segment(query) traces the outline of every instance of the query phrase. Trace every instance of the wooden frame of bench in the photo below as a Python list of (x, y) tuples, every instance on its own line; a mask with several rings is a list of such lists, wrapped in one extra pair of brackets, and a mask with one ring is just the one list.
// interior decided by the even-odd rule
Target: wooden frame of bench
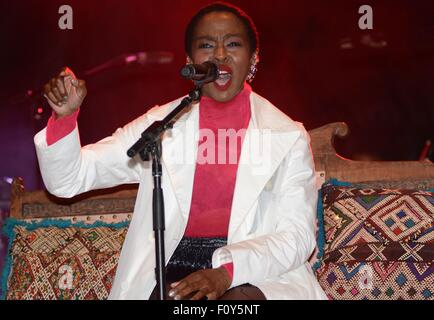
[[(137, 185), (124, 185), (115, 188), (91, 191), (69, 199), (56, 198), (45, 191), (25, 191), (23, 179), (15, 178), (12, 185), (11, 206), (10, 216), (17, 219), (55, 218), (64, 217), (86, 217), (87, 221), (92, 217), (100, 220), (108, 215), (115, 219), (117, 214), (132, 214), (137, 193)], [(348, 126), (342, 122), (335, 122), (309, 131), (316, 170), (323, 179), (335, 178), (339, 180), (352, 182), (387, 181), (397, 181), (411, 179), (434, 179), (434, 163), (427, 161), (355, 161), (343, 158), (337, 154), (333, 144), (336, 137), (346, 137), (349, 132)]]

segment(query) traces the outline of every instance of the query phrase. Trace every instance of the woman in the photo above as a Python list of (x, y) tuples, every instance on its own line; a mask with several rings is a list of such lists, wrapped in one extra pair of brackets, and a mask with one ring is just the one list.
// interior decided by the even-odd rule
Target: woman
[[(201, 103), (196, 103), (174, 124), (173, 133), (163, 138), (163, 185), (165, 200), (166, 228), (165, 238), (168, 282), (170, 286), (169, 297), (176, 299), (191, 299), (244, 298), (236, 293), (245, 294), (245, 298), (289, 299), (325, 299), (307, 261), (315, 247), (314, 226), (317, 195), (313, 165), (307, 134), (302, 125), (293, 121), (263, 98), (253, 92), (246, 82), (254, 77), (258, 60), (258, 39), (256, 29), (250, 18), (238, 8), (224, 3), (215, 3), (199, 11), (186, 28), (185, 47), (188, 63), (199, 64), (209, 60), (219, 65), (220, 75), (216, 81), (203, 86)], [(127, 158), (126, 151), (137, 139), (142, 131), (153, 122), (161, 119), (178, 105), (180, 99), (153, 109), (100, 142), (81, 148), (76, 123), (79, 108), (86, 94), (85, 81), (76, 79), (71, 70), (65, 69), (45, 86), (45, 94), (54, 112), (46, 128), (35, 136), (35, 142), (43, 178), (48, 190), (57, 196), (68, 197), (93, 189), (109, 187), (120, 184), (140, 182), (135, 210), (122, 251), (110, 299), (153, 299), (155, 292), (155, 261), (152, 225), (152, 179), (149, 166)], [(170, 154), (178, 154), (179, 149), (193, 151), (194, 161), (170, 161)], [(230, 139), (239, 137), (242, 144), (226, 144), (227, 138), (219, 135), (232, 129)], [(181, 138), (190, 131), (199, 136), (199, 140)], [(259, 153), (254, 150), (259, 143), (264, 147)]]

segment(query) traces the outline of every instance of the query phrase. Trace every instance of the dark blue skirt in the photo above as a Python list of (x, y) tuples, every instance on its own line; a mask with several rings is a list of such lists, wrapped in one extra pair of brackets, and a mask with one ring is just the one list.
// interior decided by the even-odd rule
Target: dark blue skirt
[(227, 243), (227, 238), (198, 238), (184, 237), (180, 242), (177, 248), (166, 266), (166, 280), (168, 284), (178, 281), (190, 274), (201, 269), (205, 269), (212, 268), (212, 255), (215, 250), (226, 245)]

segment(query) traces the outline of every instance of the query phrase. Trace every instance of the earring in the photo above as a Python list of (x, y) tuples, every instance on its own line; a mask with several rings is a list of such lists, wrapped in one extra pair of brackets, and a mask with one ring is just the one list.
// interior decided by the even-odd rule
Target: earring
[(257, 65), (259, 61), (257, 53), (255, 53), (253, 57), (254, 59), (254, 64), (253, 62), (250, 66), (249, 72), (247, 78), (247, 82), (251, 83), (254, 79), (256, 75), (258, 68), (257, 70)]

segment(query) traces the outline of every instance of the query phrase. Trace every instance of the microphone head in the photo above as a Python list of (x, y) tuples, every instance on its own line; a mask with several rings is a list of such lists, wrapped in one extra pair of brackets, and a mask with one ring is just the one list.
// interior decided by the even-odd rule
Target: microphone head
[(218, 79), (219, 75), (219, 69), (216, 63), (210, 61), (206, 61), (204, 64), (208, 65), (208, 72), (206, 80), (208, 82), (212, 82)]
[(180, 72), (181, 76), (187, 79), (191, 79), (194, 75), (195, 74), (195, 70), (193, 66), (191, 65), (185, 65), (181, 70)]
[(219, 77), (219, 71), (218, 66), (214, 63), (210, 61), (206, 61), (201, 64), (188, 64), (183, 67), (180, 71), (181, 76), (187, 79), (193, 80), (193, 81), (202, 83), (202, 84), (214, 81)]

